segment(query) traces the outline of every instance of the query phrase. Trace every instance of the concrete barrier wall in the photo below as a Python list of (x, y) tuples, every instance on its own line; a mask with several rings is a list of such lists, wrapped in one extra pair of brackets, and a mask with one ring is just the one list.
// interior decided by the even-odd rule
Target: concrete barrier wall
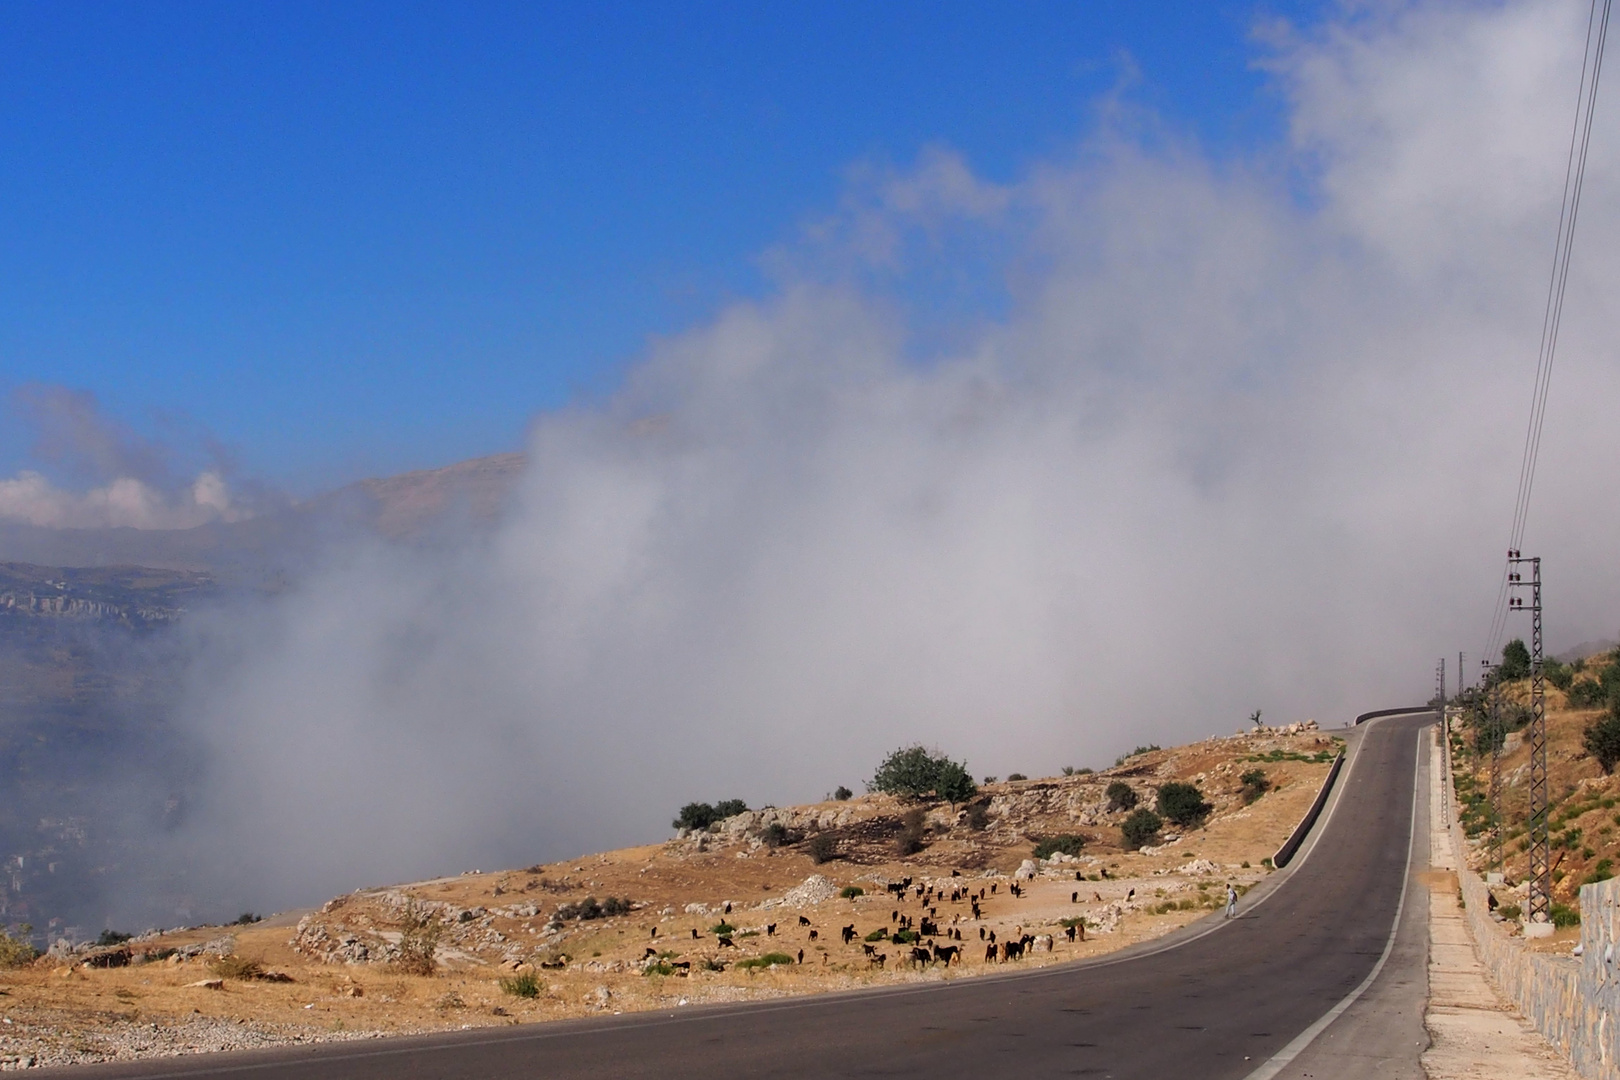
[(1550, 956), (1531, 952), (1522, 938), (1511, 935), (1489, 913), (1488, 892), (1482, 878), (1466, 868), (1467, 842), (1453, 815), (1450, 831), (1467, 918), (1480, 959), (1496, 986), (1573, 1065), (1580, 1074), (1593, 1080), (1620, 1080), (1615, 1012), (1620, 1000), (1616, 979), (1620, 958), (1620, 878), (1580, 888), (1583, 956), (1578, 958)]

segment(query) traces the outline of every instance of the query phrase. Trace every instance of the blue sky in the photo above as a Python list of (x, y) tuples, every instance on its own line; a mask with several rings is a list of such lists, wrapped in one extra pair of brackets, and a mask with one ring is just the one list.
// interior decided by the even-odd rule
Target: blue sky
[[(687, 5), (7, 4), (0, 22), (0, 394), (38, 381), (92, 391), (113, 418), (185, 445), (206, 431), (232, 450), (244, 471), (302, 493), (360, 475), (429, 466), (518, 446), (534, 413), (608, 391), (649, 336), (698, 323), (728, 298), (768, 291), (757, 256), (836, 204), (851, 165), (863, 161), (909, 164), (924, 146), (947, 144), (990, 179), (1013, 177), (1032, 161), (1064, 155), (1089, 128), (1095, 102), (1137, 69), (1128, 93), (1221, 156), (1281, 139), (1281, 103), (1253, 65), (1255, 20), (1278, 15), (1309, 24), (1319, 3), (691, 4)], [(29, 427), (9, 415), (0, 431), (0, 473), (31, 466)]]

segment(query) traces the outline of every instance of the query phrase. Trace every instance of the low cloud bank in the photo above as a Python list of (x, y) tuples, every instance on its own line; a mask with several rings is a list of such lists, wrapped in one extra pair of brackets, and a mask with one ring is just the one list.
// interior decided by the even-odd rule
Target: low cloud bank
[[(345, 888), (656, 839), (679, 803), (725, 797), (786, 804), (859, 782), (888, 748), (919, 740), (944, 747), (980, 774), (1106, 764), (1130, 745), (1234, 731), (1249, 714), (1328, 721), (1428, 696), (1434, 656), (1482, 646), (1511, 509), (1582, 36), (1584, 4), (1391, 5), (1298, 35), (1273, 30), (1267, 62), (1292, 112), (1292, 142), (1245, 161), (1215, 163), (1147, 117), (1115, 106), (1073, 155), (997, 184), (942, 148), (909, 173), (866, 175), (836, 215), (773, 257), (781, 289), (653, 346), (610, 403), (538, 418), (523, 479), (501, 527), (450, 552), (350, 546), (275, 600), (203, 621), (187, 723), (209, 748), (207, 782), (176, 839), (226, 908), (309, 902)], [(1609, 334), (1620, 224), (1620, 111), (1605, 109), (1595, 139), (1529, 543), (1547, 556), (1554, 641), (1611, 634), (1620, 610), (1609, 474), (1620, 450), (1620, 370)], [(1000, 314), (938, 336), (911, 293), (967, 266), (1004, 299)]]
[[(39, 471), (23, 470), (12, 478), (0, 478), (0, 519), (49, 528), (91, 528), (182, 529), (217, 521), (230, 522), (251, 516), (253, 508), (232, 491), (227, 479), (228, 463), (219, 461), (188, 475), (176, 466), (172, 450), (160, 442), (144, 437), (102, 413), (93, 395), (65, 387), (32, 384), (13, 395), (12, 411), (37, 433), (34, 455), (87, 482), (77, 487), (57, 483)], [(209, 456), (219, 459), (217, 447)]]

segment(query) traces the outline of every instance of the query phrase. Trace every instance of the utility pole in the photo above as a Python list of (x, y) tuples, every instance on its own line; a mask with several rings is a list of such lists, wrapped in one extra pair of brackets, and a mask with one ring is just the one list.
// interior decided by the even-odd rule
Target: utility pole
[[(1540, 557), (1522, 557), (1518, 548), (1509, 551), (1509, 608), (1513, 611), (1530, 610), (1532, 617), (1531, 665), (1531, 720), (1528, 728), (1530, 749), (1530, 800), (1528, 818), (1529, 887), (1525, 926), (1527, 935), (1540, 936), (1551, 932), (1550, 913), (1550, 848), (1548, 824), (1548, 785), (1543, 665), (1543, 637)], [(1529, 587), (1531, 594), (1528, 607), (1517, 590)], [(1527, 564), (1531, 567), (1530, 581), (1525, 581), (1520, 567)]]
[(1466, 682), (1464, 662), (1465, 655), (1463, 651), (1459, 651), (1458, 658), (1457, 674), (1458, 682), (1457, 690), (1459, 697), (1465, 689), (1464, 683)]
[(1437, 665), (1436, 680), (1438, 709), (1442, 749), (1442, 824), (1449, 828), (1450, 776), (1449, 771), (1451, 767), (1450, 758), (1451, 753), (1449, 725), (1445, 704), (1445, 660), (1442, 656)]

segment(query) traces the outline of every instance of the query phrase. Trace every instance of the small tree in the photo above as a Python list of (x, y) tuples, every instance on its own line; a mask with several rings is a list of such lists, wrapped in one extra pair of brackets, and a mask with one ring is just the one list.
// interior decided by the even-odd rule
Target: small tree
[(1612, 707), (1607, 714), (1592, 722), (1584, 729), (1583, 744), (1588, 753), (1599, 763), (1605, 774), (1610, 774), (1620, 762), (1620, 707)]
[(1212, 805), (1203, 800), (1202, 793), (1194, 785), (1180, 782), (1169, 782), (1159, 788), (1157, 796), (1157, 807), (1160, 814), (1173, 823), (1182, 827), (1198, 827), (1213, 809)]
[(1122, 824), (1121, 829), (1124, 846), (1129, 850), (1136, 850), (1151, 843), (1157, 836), (1163, 824), (1159, 816), (1147, 808), (1139, 808), (1128, 816)]
[(921, 798), (931, 795), (955, 803), (966, 801), (976, 793), (977, 788), (963, 763), (954, 762), (942, 754), (919, 745), (894, 750), (881, 764), (867, 785), (869, 790), (909, 798)]
[(853, 792), (845, 786), (841, 785), (834, 790), (833, 798), (838, 801), (847, 801), (853, 797)]
[(1256, 708), (1250, 717), (1250, 723), (1257, 729), (1262, 726), (1261, 720), (1262, 710)]
[(436, 971), (436, 949), (441, 931), (440, 923), (432, 914), (422, 909), (412, 900), (408, 900), (401, 919), (401, 939), (398, 945), (398, 954), (393, 966), (407, 974), (430, 976)]
[(1496, 676), (1499, 681), (1509, 681), (1528, 677), (1531, 672), (1531, 659), (1529, 651), (1522, 640), (1516, 638), (1504, 645), (1502, 664), (1497, 668)]
[(1139, 801), (1136, 791), (1128, 784), (1120, 780), (1115, 780), (1108, 785), (1105, 792), (1108, 800), (1108, 812), (1114, 812), (1134, 809)]
[(726, 818), (747, 812), (748, 808), (745, 802), (739, 799), (729, 799), (713, 805), (706, 803), (690, 803), (683, 806), (672, 824), (676, 828), (683, 828), (699, 831), (707, 829), (711, 825)]

